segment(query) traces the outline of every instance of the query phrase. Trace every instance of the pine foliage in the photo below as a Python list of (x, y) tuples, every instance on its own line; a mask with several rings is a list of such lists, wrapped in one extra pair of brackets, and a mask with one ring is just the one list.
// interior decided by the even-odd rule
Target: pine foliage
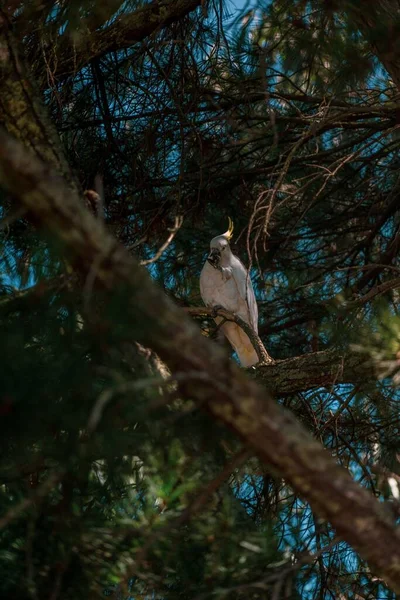
[[(265, 2), (235, 10), (232, 3), (207, 2), (149, 35), (95, 55), (82, 67), (63, 72), (61, 56), (74, 44), (79, 51), (96, 31), (121, 25), (121, 19), (149, 6), (140, 2), (35, 2), (10, 7), (12, 25), (81, 189), (97, 189), (102, 202), (88, 207), (129, 251), (146, 263), (152, 278), (182, 307), (201, 306), (198, 279), (210, 239), (225, 230), (228, 214), (235, 223), (234, 251), (250, 266), (260, 310), (260, 335), (275, 360), (333, 348), (362, 354), (379, 376), (374, 380), (305, 389), (278, 397), (357, 480), (398, 514), (399, 486), (399, 335), (398, 294), (399, 200), (399, 107), (394, 84), (381, 59), (354, 20), (350, 2), (290, 1)], [(111, 300), (79, 277), (55, 239), (37, 232), (32, 216), (15, 212), (13, 198), (1, 189), (0, 343), (2, 348), (0, 414), (0, 596), (19, 600), (111, 598), (205, 599), (395, 598), (388, 588), (326, 522), (321, 522), (288, 484), (244, 448), (241, 442), (185, 396), (184, 376), (173, 378), (152, 350), (136, 343), (141, 324), (127, 319), (115, 294)], [(217, 337), (213, 320), (202, 317), (196, 320), (204, 335)], [(158, 258), (158, 249), (172, 237)]]

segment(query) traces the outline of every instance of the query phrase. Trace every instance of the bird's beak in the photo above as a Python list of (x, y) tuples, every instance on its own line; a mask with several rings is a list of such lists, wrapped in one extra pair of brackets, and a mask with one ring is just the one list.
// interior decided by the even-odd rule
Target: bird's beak
[(219, 249), (213, 248), (207, 258), (207, 260), (210, 264), (212, 266), (215, 268), (218, 268), (221, 256)]

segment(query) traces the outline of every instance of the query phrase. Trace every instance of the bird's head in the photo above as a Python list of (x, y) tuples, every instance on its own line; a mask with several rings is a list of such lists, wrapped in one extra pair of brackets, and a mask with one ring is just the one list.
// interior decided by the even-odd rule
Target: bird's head
[(233, 225), (232, 221), (229, 217), (229, 228), (225, 233), (215, 237), (211, 240), (210, 245), (210, 252), (207, 259), (210, 265), (217, 269), (221, 266), (221, 263), (225, 262), (224, 260), (225, 256), (227, 258), (231, 253), (229, 242), (233, 234)]

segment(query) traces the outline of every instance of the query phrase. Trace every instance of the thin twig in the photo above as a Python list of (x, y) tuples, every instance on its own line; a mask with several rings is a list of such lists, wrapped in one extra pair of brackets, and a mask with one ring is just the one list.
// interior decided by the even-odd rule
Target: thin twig
[(153, 258), (147, 260), (143, 260), (139, 263), (143, 266), (147, 265), (152, 264), (158, 260), (169, 246), (173, 240), (176, 234), (182, 226), (183, 222), (183, 217), (178, 215), (175, 219), (175, 223), (173, 228), (169, 230), (170, 234), (165, 242), (159, 249), (156, 253)]

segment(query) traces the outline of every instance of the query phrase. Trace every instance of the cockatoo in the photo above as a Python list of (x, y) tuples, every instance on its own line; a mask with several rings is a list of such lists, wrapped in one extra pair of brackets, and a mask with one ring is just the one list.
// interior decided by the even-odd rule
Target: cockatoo
[[(212, 239), (210, 243), (210, 252), (201, 272), (200, 279), (200, 290), (203, 301), (208, 307), (222, 307), (240, 317), (258, 334), (258, 309), (250, 276), (241, 261), (232, 252), (229, 245), (233, 232), (233, 223), (229, 217), (229, 227), (227, 232)], [(220, 328), (236, 352), (243, 367), (250, 367), (259, 361), (257, 354), (248, 336), (239, 325), (233, 322), (225, 322)], [(221, 323), (223, 317), (215, 317), (216, 324)]]

